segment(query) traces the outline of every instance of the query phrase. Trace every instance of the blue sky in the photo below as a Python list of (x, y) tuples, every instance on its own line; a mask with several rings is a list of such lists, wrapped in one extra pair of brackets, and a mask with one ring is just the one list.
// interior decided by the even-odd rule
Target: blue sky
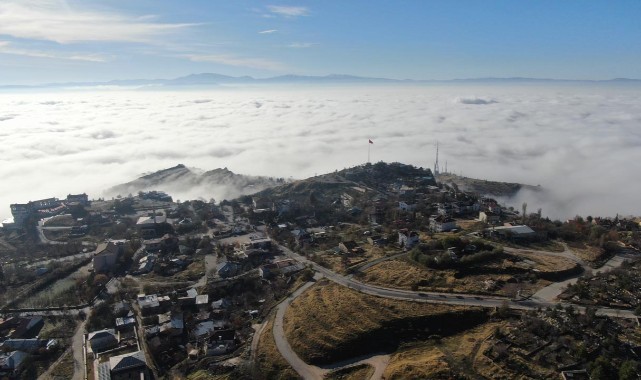
[(512, 76), (579, 79), (641, 78), (641, 1), (381, 1), (375, 0), (343, 1), (333, 0), (315, 1), (107, 0), (1, 0), (0, 5), (0, 84), (27, 84), (68, 81), (94, 81), (141, 78), (170, 78), (202, 72), (263, 77), (285, 74), (325, 75), (334, 73), (405, 79), (440, 79)]

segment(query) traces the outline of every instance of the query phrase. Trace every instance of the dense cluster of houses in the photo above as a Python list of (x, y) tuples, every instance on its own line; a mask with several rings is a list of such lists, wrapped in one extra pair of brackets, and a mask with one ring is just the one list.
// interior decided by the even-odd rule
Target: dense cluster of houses
[(55, 198), (49, 198), (33, 201), (23, 204), (11, 204), (10, 207), (12, 217), (3, 221), (1, 225), (4, 229), (11, 230), (21, 229), (29, 218), (34, 217), (40, 219), (61, 214), (69, 207), (76, 205), (89, 205), (89, 200), (87, 194), (69, 194), (66, 199), (62, 200)]
[(206, 356), (223, 355), (234, 351), (239, 343), (238, 337), (229, 320), (227, 311), (231, 304), (227, 299), (221, 299), (210, 302), (208, 294), (199, 294), (194, 288), (181, 292), (174, 292), (165, 295), (155, 294), (139, 294), (133, 304), (124, 301), (113, 304), (115, 319), (111, 328), (88, 332), (85, 337), (87, 361), (93, 363), (94, 379), (151, 379), (150, 372), (144, 347), (148, 347), (157, 362), (171, 361), (177, 351), (181, 351), (181, 356), (195, 359)]
[(6, 378), (10, 379), (15, 378), (19, 375), (30, 357), (35, 356), (47, 355), (58, 347), (58, 341), (51, 339), (39, 339), (38, 334), (44, 326), (44, 321), (42, 317), (38, 316), (31, 317), (13, 317), (5, 319), (0, 319), (0, 378)]
[(231, 328), (227, 310), (231, 305), (227, 299), (221, 299), (210, 302), (208, 294), (199, 294), (194, 288), (181, 293), (169, 295), (150, 295), (140, 294), (137, 298), (137, 303), (142, 316), (144, 336), (150, 349), (162, 357), (164, 355), (171, 356), (171, 351), (185, 346), (186, 353), (189, 357), (196, 358), (204, 356), (221, 355), (234, 351), (238, 343), (235, 330)]

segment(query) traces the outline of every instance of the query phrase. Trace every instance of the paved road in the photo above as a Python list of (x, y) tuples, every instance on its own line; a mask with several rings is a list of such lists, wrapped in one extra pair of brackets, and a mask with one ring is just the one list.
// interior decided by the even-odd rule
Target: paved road
[(273, 327), (273, 333), (276, 345), (281, 354), (298, 374), (305, 379), (315, 379), (322, 380), (327, 371), (308, 364), (298, 357), (289, 344), (286, 338), (283, 326), (284, 322), (284, 316), (287, 309), (293, 300), (314, 284), (316, 282), (308, 282), (278, 305), (275, 319)]
[(390, 354), (376, 354), (372, 355), (367, 355), (328, 365), (319, 367), (324, 370), (331, 371), (357, 366), (363, 364), (368, 364), (374, 368), (374, 372), (369, 380), (383, 380), (383, 374), (391, 358)]
[(50, 240), (46, 237), (43, 230), (55, 230), (66, 229), (70, 231), (71, 227), (44, 227), (44, 225), (48, 219), (52, 219), (50, 218), (46, 218), (38, 221), (37, 230), (40, 240), (43, 244), (57, 245), (66, 244), (65, 242), (61, 242)]
[[(470, 294), (456, 294), (437, 292), (418, 292), (407, 290), (387, 288), (359, 282), (351, 278), (341, 275), (321, 266), (294, 252), (285, 247), (280, 246), (284, 253), (293, 259), (311, 266), (331, 281), (363, 293), (381, 297), (403, 300), (434, 303), (492, 308), (505, 306), (511, 309), (522, 310), (529, 310), (548, 307), (553, 307), (559, 304), (566, 306), (570, 304), (553, 301), (546, 301), (533, 298), (526, 301), (516, 301), (505, 297)], [(632, 311), (607, 308), (598, 308), (596, 314), (620, 317), (637, 318)], [(578, 311), (584, 311), (582, 307), (573, 305)]]
[[(72, 347), (74, 362), (74, 374), (72, 380), (84, 380), (86, 368), (85, 364), (84, 341), (84, 337), (86, 321), (85, 319), (78, 327), (72, 339)], [(85, 312), (88, 316), (89, 313), (88, 308)]]
[[(518, 310), (532, 310), (540, 308), (553, 307), (559, 305), (563, 307), (572, 306), (579, 312), (585, 312), (585, 307), (559, 302), (549, 301), (533, 298), (528, 300), (518, 301), (496, 296), (482, 296), (471, 294), (454, 294), (435, 292), (417, 292), (399, 289), (386, 288), (362, 283), (334, 272), (315, 263), (283, 246), (279, 246), (287, 256), (312, 267), (317, 271), (315, 278), (320, 274), (334, 282), (365, 294), (400, 300), (491, 308), (505, 307)], [(273, 334), (279, 351), (297, 373), (305, 379), (320, 379), (331, 370), (363, 363), (373, 364), (375, 371), (374, 375), (371, 379), (382, 379), (382, 375), (389, 360), (389, 355), (375, 355), (361, 360), (355, 359), (322, 367), (313, 366), (306, 363), (294, 352), (287, 340), (284, 330), (284, 315), (291, 302), (315, 283), (308, 282), (285, 300), (278, 305), (274, 323)], [(632, 311), (607, 308), (598, 308), (596, 314), (622, 318), (637, 318)], [(617, 256), (604, 265), (603, 270), (607, 270), (618, 267), (624, 259)], [(560, 253), (556, 252), (557, 256), (571, 258), (567, 252)], [(394, 257), (380, 258), (378, 262)], [(581, 262), (579, 258), (574, 257), (574, 262)]]

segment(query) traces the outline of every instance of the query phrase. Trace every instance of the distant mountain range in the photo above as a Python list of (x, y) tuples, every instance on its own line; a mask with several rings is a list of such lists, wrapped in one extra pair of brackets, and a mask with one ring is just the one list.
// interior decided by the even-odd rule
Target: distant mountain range
[(585, 80), (551, 79), (517, 77), (503, 78), (478, 78), (443, 80), (401, 80), (385, 78), (364, 77), (348, 75), (307, 76), (295, 75), (285, 75), (266, 78), (255, 78), (248, 76), (236, 77), (213, 73), (202, 73), (189, 75), (173, 79), (147, 79), (115, 80), (103, 82), (81, 82), (53, 83), (37, 85), (0, 85), (0, 89), (60, 88), (105, 87), (115, 86), (132, 87), (167, 87), (171, 88), (180, 87), (230, 85), (255, 84), (301, 84), (305, 83), (332, 84), (436, 84), (459, 83), (481, 83), (485, 84), (496, 83), (558, 83), (593, 84), (597, 83), (628, 84), (641, 84), (641, 79), (618, 78), (607, 80)]

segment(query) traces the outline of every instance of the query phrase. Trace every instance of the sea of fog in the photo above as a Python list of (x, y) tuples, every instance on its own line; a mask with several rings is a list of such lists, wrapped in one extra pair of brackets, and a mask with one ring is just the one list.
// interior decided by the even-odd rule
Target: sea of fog
[[(302, 178), (367, 162), (368, 139), (372, 139), (371, 161), (396, 161), (432, 168), (438, 140), (442, 168), (447, 160), (448, 170), (469, 177), (540, 185), (550, 190), (545, 197), (534, 194), (520, 194), (514, 205), (527, 201), (529, 210), (543, 209), (544, 214), (554, 218), (590, 215), (641, 214), (641, 203), (638, 199), (641, 183), (641, 85), (540, 85), (344, 86), (221, 88), (190, 90), (119, 90), (109, 89), (0, 92), (0, 219), (10, 216), (9, 205), (52, 196), (63, 198), (69, 193), (86, 192), (93, 198), (101, 197), (105, 188), (131, 180), (142, 174), (180, 164), (207, 170), (222, 167), (244, 174)], [(182, 201), (188, 197), (215, 198), (215, 192), (193, 195), (187, 188), (184, 194), (171, 194)]]

